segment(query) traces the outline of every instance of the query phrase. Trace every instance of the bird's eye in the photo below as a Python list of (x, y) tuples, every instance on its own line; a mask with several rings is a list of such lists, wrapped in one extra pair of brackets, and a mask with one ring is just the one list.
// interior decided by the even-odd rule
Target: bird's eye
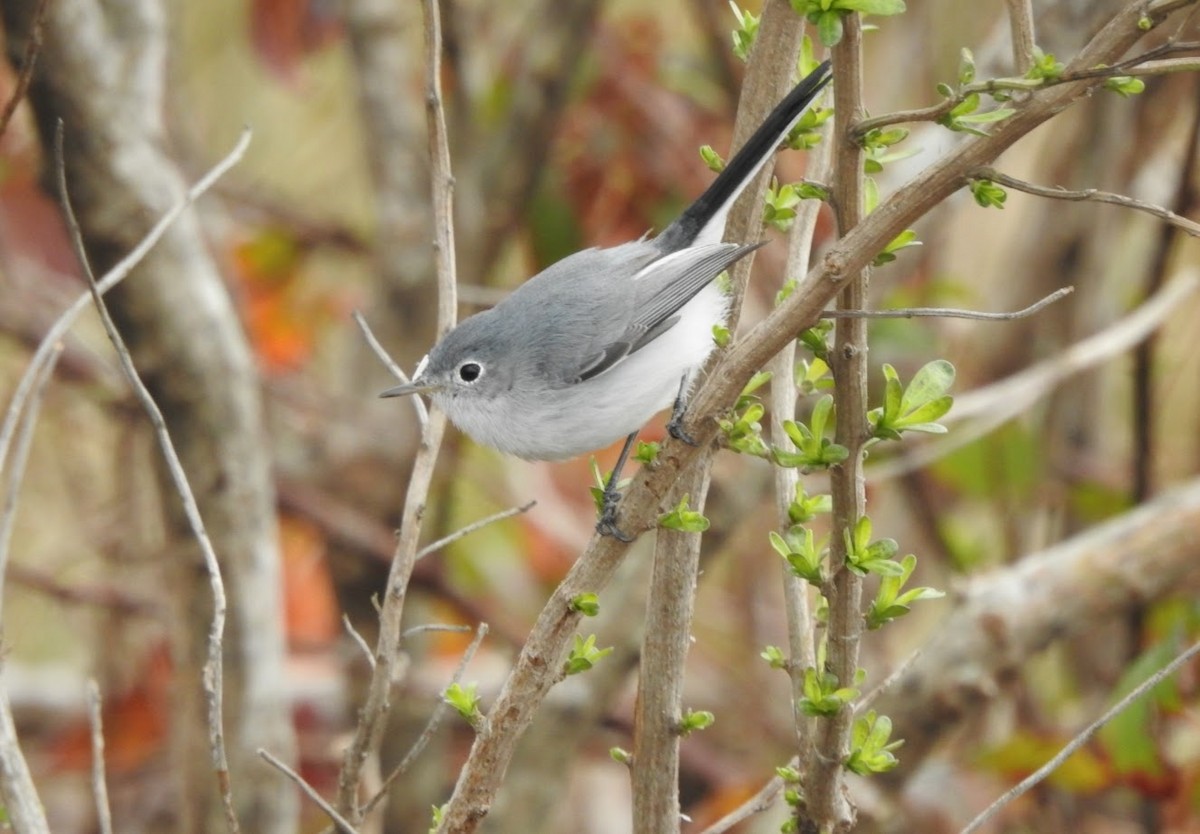
[(483, 368), (479, 363), (471, 361), (461, 365), (458, 370), (458, 374), (461, 380), (468, 383), (473, 383), (483, 374)]

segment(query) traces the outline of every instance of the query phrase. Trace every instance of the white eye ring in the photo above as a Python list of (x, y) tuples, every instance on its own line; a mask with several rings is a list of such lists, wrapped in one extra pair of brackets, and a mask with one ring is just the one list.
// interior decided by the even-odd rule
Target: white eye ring
[(484, 374), (484, 368), (482, 364), (474, 360), (468, 360), (459, 365), (457, 372), (457, 376), (460, 381), (469, 384), (473, 384), (479, 380)]

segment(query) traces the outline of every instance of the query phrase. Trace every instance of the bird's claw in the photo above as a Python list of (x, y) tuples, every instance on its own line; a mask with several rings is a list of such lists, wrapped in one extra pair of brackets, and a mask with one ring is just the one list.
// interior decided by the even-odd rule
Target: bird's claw
[(599, 518), (595, 529), (600, 536), (610, 536), (618, 541), (627, 544), (633, 541), (634, 537), (623, 532), (616, 524), (616, 518), (621, 499), (621, 493), (614, 487), (604, 489), (602, 506)]

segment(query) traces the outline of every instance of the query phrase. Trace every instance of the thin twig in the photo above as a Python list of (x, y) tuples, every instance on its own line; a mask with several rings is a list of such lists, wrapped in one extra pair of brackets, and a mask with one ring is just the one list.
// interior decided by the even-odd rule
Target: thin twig
[(218, 559), (211, 543), (187, 476), (182, 466), (160, 409), (139, 375), (127, 348), (108, 311), (87, 254), (82, 232), (72, 206), (67, 188), (65, 161), (63, 157), (63, 128), (60, 120), (55, 137), (55, 162), (57, 186), (72, 245), (88, 282), (94, 304), (136, 398), (149, 419), (193, 534), (201, 550), (213, 600), (213, 613), (208, 635), (208, 652), (203, 675), (203, 686), (208, 706), (208, 724), (210, 752), (229, 831), (235, 834), (240, 830), (233, 798), (223, 731), (223, 638), (227, 603)]
[(259, 756), (294, 782), (325, 814), (329, 816), (337, 830), (345, 834), (357, 834), (356, 828), (347, 821), (299, 774), (282, 761), (265, 749), (259, 748), (257, 752)]
[[(49, 828), (38, 792), (20, 746), (6, 693), (0, 687), (0, 791), (5, 799), (7, 815), (15, 830), (32, 834), (49, 834)], [(5, 501), (0, 516), (0, 589), (3, 585), (12, 526), (14, 522), (20, 488), (44, 391), (62, 349), (61, 344), (56, 344), (43, 365), (31, 376), (26, 408), (16, 439), (16, 448), (11, 467), (7, 472)], [(10, 407), (15, 424), (21, 410), (15, 401)]]
[(1071, 190), (1055, 187), (1039, 186), (1002, 173), (990, 167), (978, 169), (971, 174), (971, 179), (986, 180), (1037, 196), (1070, 201), (1092, 201), (1111, 204), (1144, 212), (1168, 222), (1192, 236), (1200, 237), (1200, 224), (1183, 217), (1164, 207), (1122, 195), (1095, 189)]
[(957, 318), (992, 321), (1009, 321), (1028, 317), (1070, 294), (1074, 291), (1074, 287), (1068, 286), (1059, 289), (1027, 307), (1014, 312), (985, 312), (954, 308), (919, 307), (888, 310), (829, 310), (822, 313), (821, 318), (841, 319), (846, 318), (887, 319), (924, 317)]
[[(373, 670), (351, 744), (346, 749), (338, 782), (337, 809), (350, 820), (361, 821), (364, 812), (358, 801), (362, 767), (379, 748), (389, 707), (389, 695), (395, 684), (395, 673), (401, 652), (400, 634), (404, 605), (417, 552), (422, 520), (435, 465), (446, 424), (445, 414), (435, 410), (422, 429), (421, 443), (413, 464), (401, 519), (401, 525), (380, 614), (380, 628)], [(441, 24), (437, 0), (422, 0), (425, 35), (425, 97), (431, 166), (430, 176), (434, 230), (434, 259), (438, 285), (438, 337), (452, 329), (456, 314), (456, 277), (453, 220), (453, 180), (441, 91)]]
[[(723, 834), (738, 824), (757, 814), (761, 813), (771, 808), (784, 786), (782, 778), (777, 775), (769, 780), (758, 792), (721, 818), (703, 830), (700, 834)], [(787, 766), (793, 768), (798, 767), (799, 759), (794, 757)]]
[[(401, 761), (384, 780), (378, 792), (364, 807), (368, 813), (385, 797), (387, 791), (394, 782), (405, 773), (431, 740), (445, 716), (449, 707), (444, 699), (440, 698), (423, 731)], [(460, 683), (467, 667), (476, 653), (488, 631), (488, 624), (480, 623), (476, 630), (475, 636), (464, 653), (447, 687)]]
[(50, 0), (38, 0), (38, 5), (35, 10), (23, 56), (21, 62), (21, 67), (15, 87), (0, 116), (0, 135), (4, 134), (18, 105), (25, 96), (32, 78), (38, 56), (42, 47), (44, 23)]
[[(166, 212), (139, 243), (99, 280), (98, 289), (102, 296), (128, 276), (179, 217), (226, 173), (243, 158), (251, 138), (249, 129), (243, 131), (233, 148), (190, 188), (187, 193)], [(78, 318), (92, 303), (91, 291), (85, 291), (60, 315), (42, 339), (14, 392), (3, 424), (0, 428), (0, 471), (4, 470), (5, 462), (18, 419), (38, 375), (54, 350)]]
[(904, 661), (891, 672), (887, 677), (858, 700), (854, 706), (856, 716), (861, 715), (868, 711), (878, 698), (887, 692), (903, 675), (908, 669), (921, 655), (922, 649), (918, 648), (907, 656)]
[(362, 636), (354, 627), (347, 614), (343, 614), (342, 620), (345, 629), (362, 651), (370, 667), (374, 670), (375, 664), (375, 660), (370, 647)]
[[(1196, 43), (1167, 42), (1130, 58), (1102, 66), (1077, 67), (1052, 79), (1033, 79), (1021, 77), (995, 78), (962, 85), (949, 98), (927, 107), (895, 112), (861, 120), (851, 127), (853, 137), (860, 138), (872, 130), (896, 124), (939, 120), (973, 94), (990, 94), (1000, 92), (1034, 92), (1077, 82), (1133, 75), (1147, 76), (1189, 71), (1191, 58), (1180, 61), (1159, 58), (1173, 53), (1194, 51), (1199, 47)], [(1187, 0), (1185, 5), (1195, 0)]]
[(420, 634), (441, 632), (452, 633), (468, 633), (472, 631), (471, 627), (466, 625), (438, 624), (425, 624), (414, 626), (404, 630), (401, 636), (404, 641)]
[(531, 500), (525, 504), (507, 509), (471, 523), (448, 535), (425, 546), (417, 552), (415, 559), (419, 560), (491, 524), (526, 512), (536, 505), (537, 501)]
[(1044, 780), (1071, 755), (1082, 747), (1097, 731), (1185, 664), (1200, 653), (1200, 642), (1197, 642), (1135, 688), (1077, 735), (1043, 766), (1005, 793), (961, 830), (961, 834), (969, 834), (977, 830), (1004, 807)]
[[(794, 574), (785, 560), (779, 560), (785, 611), (788, 653), (787, 673), (790, 681), (792, 718), (798, 761), (811, 761), (813, 746), (813, 719), (801, 710), (805, 670), (816, 665), (816, 637), (808, 582)], [(784, 429), (784, 421), (796, 417), (797, 388), (795, 371), (796, 342), (792, 341), (772, 359), (770, 393), (770, 437), (774, 446), (791, 449), (793, 442)], [(813, 243), (820, 207), (818, 201), (804, 201), (800, 205), (788, 239), (788, 256), (783, 276), (805, 274), (811, 265)], [(800, 473), (796, 467), (772, 467), (774, 476), (777, 530), (783, 534), (791, 525), (789, 510), (800, 482)], [(832, 123), (826, 122), (822, 129), (822, 140), (807, 154), (806, 174), (826, 180), (832, 172), (833, 142)], [(768, 798), (772, 801), (781, 786), (781, 781)], [(761, 801), (761, 793), (751, 801)]]
[[(368, 345), (389, 371), (403, 384), (407, 384), (411, 379), (390, 356), (376, 337), (363, 315), (357, 311), (353, 311), (352, 316), (364, 337)], [(419, 427), (423, 433), (429, 421), (428, 408), (419, 395), (414, 395), (409, 397), (413, 404), (417, 415)]]
[(87, 681), (87, 702), (91, 741), (92, 760), (91, 775), (93, 798), (96, 805), (98, 827), (101, 834), (112, 834), (113, 826), (106, 779), (104, 754), (105, 748), (101, 711), (102, 702), (98, 684), (93, 678)]
[(922, 468), (963, 446), (968, 445), (1014, 417), (1025, 413), (1040, 399), (1047, 395), (1066, 379), (1128, 350), (1148, 336), (1163, 323), (1185, 298), (1200, 288), (1200, 275), (1192, 271), (1169, 282), (1154, 296), (1111, 326), (1060, 351), (1054, 356), (1000, 381), (958, 397), (952, 410), (939, 421), (944, 425), (973, 419), (978, 422), (956, 430), (944, 439), (918, 446), (897, 459), (882, 462), (869, 468), (869, 480), (875, 483)]
[[(6, 576), (9, 559), (9, 552), (24, 474), (45, 390), (64, 346), (60, 343), (55, 345), (47, 361), (33, 378), (25, 412), (16, 441), (15, 453), (10, 467), (6, 470), (4, 499), (0, 514), (0, 588), (2, 588)], [(2, 608), (3, 594), (0, 594), (0, 608)]]

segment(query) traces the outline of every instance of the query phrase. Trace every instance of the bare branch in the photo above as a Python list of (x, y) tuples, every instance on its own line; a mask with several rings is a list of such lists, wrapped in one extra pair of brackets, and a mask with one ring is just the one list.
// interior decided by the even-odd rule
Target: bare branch
[[(783, 787), (783, 780), (777, 775), (769, 780), (759, 791), (736, 808), (703, 830), (700, 834), (723, 834), (735, 826), (755, 815), (771, 808)], [(799, 758), (794, 758), (788, 763), (788, 767), (796, 767), (799, 763)]]
[[(369, 812), (382, 801), (391, 785), (407, 771), (423, 751), (438, 729), (448, 710), (449, 706), (444, 699), (439, 699), (423, 731), (401, 761), (383, 781), (378, 791), (365, 806), (365, 811)], [(480, 623), (476, 630), (475, 636), (461, 658), (447, 687), (460, 683), (467, 667), (475, 655), (489, 629), (487, 623)]]
[(530, 501), (522, 505), (504, 510), (471, 523), (448, 535), (424, 547), (417, 552), (415, 559), (419, 560), (493, 523), (527, 512), (536, 505), (537, 501)]
[(140, 377), (122, 338), (110, 316), (88, 258), (82, 234), (71, 203), (67, 187), (65, 162), (63, 158), (63, 129), (60, 121), (55, 139), (55, 163), (57, 186), (71, 241), (88, 282), (92, 297), (104, 327), (137, 400), (149, 419), (193, 534), (200, 547), (209, 581), (214, 609), (208, 635), (208, 652), (203, 684), (207, 704), (210, 752), (229, 831), (234, 834), (240, 831), (229, 778), (229, 769), (223, 731), (223, 637), (226, 614), (226, 597), (218, 560), (199, 512), (195, 497), (168, 431), (162, 413)]
[[(385, 366), (401, 383), (406, 384), (410, 381), (409, 377), (391, 357), (374, 334), (364, 316), (357, 310), (352, 313), (353, 318), (371, 349)], [(423, 432), (428, 424), (429, 418), (427, 406), (421, 397), (415, 395), (408, 398), (412, 403), (417, 415), (419, 428)]]
[(970, 427), (958, 430), (944, 439), (914, 448), (898, 459), (883, 462), (870, 468), (869, 481), (876, 482), (899, 476), (925, 466), (987, 434), (1009, 420), (1028, 411), (1036, 402), (1050, 393), (1066, 379), (1128, 350), (1146, 338), (1160, 326), (1185, 298), (1200, 287), (1200, 274), (1189, 272), (1166, 284), (1162, 290), (1131, 313), (1107, 328), (1061, 351), (1054, 356), (1000, 381), (958, 397), (952, 410), (939, 421), (944, 424), (976, 420)]
[(49, 834), (50, 831), (42, 804), (20, 747), (12, 717), (11, 707), (6, 689), (0, 686), (0, 794), (3, 798), (7, 817), (14, 830), (23, 834)]
[(343, 614), (342, 620), (345, 629), (351, 638), (358, 646), (362, 651), (370, 667), (374, 670), (375, 664), (375, 660), (371, 650), (365, 639), (362, 636), (354, 627), (350, 620), (348, 615)]
[[(243, 158), (252, 134), (245, 129), (232, 149), (219, 161), (177, 202), (165, 213), (140, 242), (98, 281), (98, 289), (102, 296), (127, 277), (179, 217), (226, 173)], [(58, 318), (42, 339), (14, 392), (4, 423), (0, 428), (0, 470), (2, 472), (18, 419), (39, 372), (49, 359), (51, 353), (59, 349), (57, 345), (92, 301), (91, 292), (83, 292)]]
[(46, 13), (50, 0), (39, 0), (31, 24), (16, 84), (10, 97), (0, 114), (0, 136), (5, 132), (19, 103), (24, 98), (29, 86), (43, 42), (43, 32)]
[[(62, 343), (57, 343), (49, 353), (46, 361), (31, 378), (28, 400), (16, 439), (15, 454), (10, 467), (6, 470), (4, 500), (0, 512), (0, 587), (2, 589), (8, 566), (11, 537), (15, 522), (22, 482), (45, 389), (53, 373), (54, 368), (62, 351)], [(10, 406), (10, 412), (16, 412), (20, 403), (15, 400)], [(13, 426), (18, 425), (16, 420), (17, 414), (13, 413)], [(0, 593), (0, 608), (3, 600)]]
[(92, 759), (91, 777), (93, 798), (96, 805), (98, 828), (101, 834), (113, 834), (113, 826), (105, 772), (104, 752), (105, 748), (101, 712), (102, 703), (99, 687), (94, 679), (89, 679), (87, 686), (87, 702), (91, 741)]
[(259, 756), (290, 779), (316, 804), (328, 815), (333, 822), (336, 829), (343, 834), (357, 834), (356, 828), (347, 821), (298, 773), (265, 749), (260, 748), (257, 752)]
[(993, 321), (1009, 321), (1029, 317), (1070, 294), (1075, 290), (1069, 286), (1061, 288), (1023, 309), (1011, 312), (985, 312), (962, 309), (926, 307), (885, 310), (828, 310), (821, 313), (821, 318), (841, 319), (846, 318), (887, 319), (922, 317), (954, 318)]
[(973, 578), (964, 589), (961, 603), (947, 615), (922, 653), (879, 701), (878, 710), (893, 719), (893, 737), (904, 738), (903, 772), (894, 771), (875, 777), (892, 786), (906, 778), (945, 736), (977, 714), (998, 695), (1027, 658), (1055, 642), (1088, 632), (1179, 589), (1182, 582), (1195, 575), (1200, 546), (1194, 531), (1200, 528), (1200, 480), (1195, 479), (1140, 506), (1006, 567)]
[[(0, 793), (3, 797), (8, 817), (15, 830), (32, 834), (49, 834), (49, 829), (40, 799), (19, 744), (6, 692), (0, 686)], [(61, 344), (55, 344), (44, 362), (30, 378), (23, 421), (17, 434), (15, 454), (5, 480), (5, 502), (0, 514), (0, 588), (2, 588), (8, 557), (9, 545), (21, 484), (44, 391), (62, 349)], [(15, 427), (22, 404), (14, 394), (14, 401), (10, 406), (10, 416)]]
[(1147, 213), (1165, 221), (1195, 237), (1200, 236), (1200, 224), (1183, 217), (1164, 207), (1122, 195), (1096, 189), (1070, 190), (1057, 187), (1049, 187), (1039, 186), (1004, 174), (992, 168), (980, 168), (971, 174), (971, 178), (989, 181), (1037, 196), (1070, 201), (1092, 201), (1111, 204)]
[[(446, 424), (445, 416), (435, 410), (422, 428), (422, 441), (414, 462), (402, 515), (400, 530), (380, 614), (380, 630), (372, 673), (353, 739), (343, 756), (336, 806), (341, 814), (358, 823), (365, 814), (357, 799), (363, 764), (379, 749), (400, 652), (400, 629), (407, 589), (416, 559), (422, 519), (437, 457)], [(429, 140), (434, 231), (434, 254), (438, 283), (438, 335), (451, 330), (456, 316), (456, 278), (453, 221), (453, 182), (441, 93), (441, 25), (437, 0), (422, 0), (426, 58), (425, 92)]]
[(962, 829), (961, 834), (975, 832), (1007, 805), (1046, 779), (1074, 753), (1078, 750), (1102, 727), (1148, 693), (1156, 686), (1200, 653), (1200, 642), (1197, 642), (1137, 686), (1102, 715), (1081, 731), (1052, 758), (1048, 762), (1005, 793)]

